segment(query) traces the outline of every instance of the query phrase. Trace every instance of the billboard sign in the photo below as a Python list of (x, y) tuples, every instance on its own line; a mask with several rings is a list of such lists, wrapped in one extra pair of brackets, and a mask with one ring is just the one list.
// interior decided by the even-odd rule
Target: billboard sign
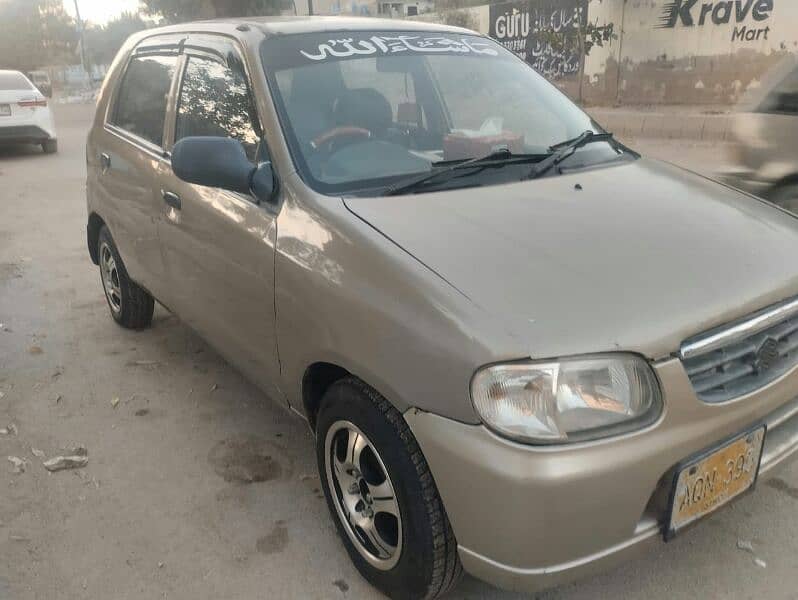
[(562, 44), (552, 43), (552, 37), (569, 29), (576, 30), (580, 25), (584, 29), (587, 23), (588, 0), (527, 0), (490, 5), (489, 14), (490, 18), (489, 35), (515, 54), (524, 59), (542, 74), (549, 78), (556, 79), (578, 73), (580, 61), (579, 50), (574, 43), (572, 48)]

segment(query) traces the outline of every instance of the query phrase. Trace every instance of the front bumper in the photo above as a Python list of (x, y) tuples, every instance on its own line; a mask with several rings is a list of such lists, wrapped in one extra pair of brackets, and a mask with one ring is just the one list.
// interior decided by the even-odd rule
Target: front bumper
[(530, 447), (501, 438), (481, 426), (468, 425), (412, 409), (404, 415), (429, 463), (459, 545), (459, 554), (467, 572), (502, 588), (524, 591), (536, 591), (601, 571), (661, 542), (661, 537), (675, 464), (686, 458), (762, 420), (769, 424), (760, 472), (763, 477), (798, 449), (798, 368), (753, 394), (719, 406), (702, 403), (695, 395), (680, 361), (673, 358), (654, 365), (663, 388), (664, 412), (659, 421), (647, 429), (616, 438), (560, 447)]

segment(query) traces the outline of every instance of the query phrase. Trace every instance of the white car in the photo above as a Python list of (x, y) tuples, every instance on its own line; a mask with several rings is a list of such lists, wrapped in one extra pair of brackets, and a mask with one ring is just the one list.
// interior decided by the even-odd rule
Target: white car
[(17, 143), (29, 143), (41, 145), (45, 153), (57, 153), (57, 137), (51, 110), (45, 97), (24, 74), (18, 71), (0, 70), (0, 144)]

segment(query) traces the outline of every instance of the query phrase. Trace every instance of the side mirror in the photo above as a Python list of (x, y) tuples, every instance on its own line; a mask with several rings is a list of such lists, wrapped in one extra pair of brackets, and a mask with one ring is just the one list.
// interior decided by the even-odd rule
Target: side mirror
[(251, 177), (250, 186), (251, 193), (260, 201), (268, 201), (272, 199), (276, 190), (274, 174), (271, 162), (263, 162), (256, 167)]
[(257, 167), (250, 162), (242, 144), (237, 139), (207, 136), (191, 136), (180, 139), (173, 148), (171, 158), (172, 168), (176, 176), (186, 182), (210, 187), (214, 187), (245, 194), (252, 194), (261, 201), (268, 201), (274, 193), (275, 187), (273, 171), (270, 163), (266, 162)]

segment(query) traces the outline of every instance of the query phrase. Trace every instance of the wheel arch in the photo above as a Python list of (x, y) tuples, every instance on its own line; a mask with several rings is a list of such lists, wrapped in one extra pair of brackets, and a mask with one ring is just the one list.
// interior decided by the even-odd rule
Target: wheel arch
[(104, 220), (96, 212), (92, 212), (88, 217), (87, 226), (87, 244), (90, 257), (92, 261), (95, 265), (99, 264), (98, 250), (99, 234), (101, 229), (105, 224)]
[(301, 398), (305, 415), (311, 427), (315, 431), (317, 417), (322, 398), (328, 389), (336, 382), (352, 375), (350, 371), (339, 365), (331, 362), (318, 361), (308, 366), (303, 375), (301, 382)]
[(315, 431), (317, 415), (323, 397), (326, 392), (334, 383), (348, 377), (354, 377), (377, 392), (390, 404), (401, 413), (408, 408), (402, 401), (397, 402), (395, 394), (386, 393), (386, 387), (376, 376), (370, 377), (360, 369), (345, 365), (345, 360), (317, 360), (306, 368), (301, 379), (301, 401), (305, 416), (312, 429)]

